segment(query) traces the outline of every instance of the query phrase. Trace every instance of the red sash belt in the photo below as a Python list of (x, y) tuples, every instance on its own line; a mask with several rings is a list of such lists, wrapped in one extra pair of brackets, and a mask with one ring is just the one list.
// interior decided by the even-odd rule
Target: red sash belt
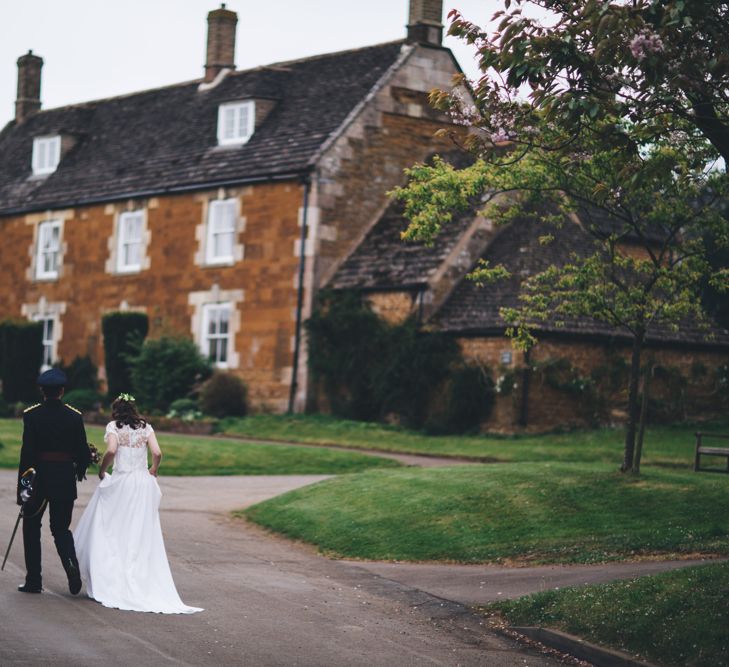
[(38, 460), (42, 462), (71, 462), (74, 460), (72, 454), (65, 452), (40, 452), (38, 455)]

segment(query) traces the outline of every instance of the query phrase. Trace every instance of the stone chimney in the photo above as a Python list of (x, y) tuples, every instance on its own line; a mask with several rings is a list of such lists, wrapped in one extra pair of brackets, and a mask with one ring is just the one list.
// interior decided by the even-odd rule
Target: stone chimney
[(207, 50), (204, 81), (207, 83), (212, 82), (222, 69), (235, 69), (234, 61), (237, 18), (237, 14), (233, 11), (226, 9), (224, 2), (220, 8), (209, 12), (207, 19), (208, 27)]
[(41, 71), (43, 64), (43, 59), (33, 54), (31, 49), (27, 54), (22, 56), (17, 60), (18, 70), (18, 79), (15, 118), (16, 122), (21, 122), (27, 117), (41, 108), (40, 92), (41, 88)]
[(419, 43), (442, 46), (443, 28), (442, 18), (443, 8), (443, 0), (410, 0), (409, 19), (407, 27), (407, 41), (411, 43)]

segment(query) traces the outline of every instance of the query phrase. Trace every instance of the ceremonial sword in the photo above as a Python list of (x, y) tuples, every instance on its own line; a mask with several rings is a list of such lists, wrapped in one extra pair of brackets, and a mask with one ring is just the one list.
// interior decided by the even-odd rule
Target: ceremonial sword
[(20, 492), (20, 497), (22, 504), (3, 560), (0, 570), (4, 570), (20, 521), (23, 516), (26, 503), (32, 498), (34, 487), (34, 481), (36, 476), (36, 472), (34, 468), (30, 468), (21, 475), (20, 484), (22, 488)]

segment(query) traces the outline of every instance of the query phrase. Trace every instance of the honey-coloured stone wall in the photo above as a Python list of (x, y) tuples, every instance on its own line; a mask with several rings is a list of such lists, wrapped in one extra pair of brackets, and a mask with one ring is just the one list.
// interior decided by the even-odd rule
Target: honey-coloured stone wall
[[(42, 300), (47, 304), (63, 304), (62, 337), (58, 345), (58, 358), (67, 364), (76, 356), (89, 354), (96, 364), (103, 367), (102, 315), (107, 312), (127, 308), (146, 311), (150, 319), (150, 335), (175, 334), (199, 338), (200, 332), (192, 330), (196, 312), (189, 295), (202, 292), (210, 294), (208, 301), (237, 294), (236, 308), (240, 326), (233, 344), (239, 361), (234, 369), (247, 382), (253, 404), (262, 408), (280, 411), (286, 408), (291, 375), (296, 299), (296, 278), (299, 262), (294, 242), (299, 233), (298, 217), (303, 198), (303, 186), (295, 181), (81, 207), (63, 212), (63, 255), (58, 280), (40, 281), (30, 277), (28, 269), (35, 251), (35, 230), (40, 221), (59, 218), (59, 211), (0, 219), (4, 242), (0, 247), (0, 257), (6, 289), (0, 291), (0, 319), (26, 316)], [(239, 243), (243, 248), (243, 258), (226, 266), (202, 266), (194, 262), (200, 243), (195, 230), (203, 223), (206, 201), (221, 198), (238, 198), (240, 205)], [(115, 218), (121, 211), (146, 208), (148, 244), (146, 250), (149, 267), (137, 273), (121, 274), (109, 271), (110, 238), (114, 234)]]
[[(488, 369), (497, 385), (507, 376), (513, 384), (507, 392), (497, 394), (495, 408), (489, 420), (482, 425), (483, 431), (508, 433), (523, 432), (540, 432), (593, 426), (597, 423), (618, 425), (625, 423), (627, 398), (627, 371), (631, 350), (627, 343), (613, 344), (581, 341), (574, 339), (543, 339), (529, 352), (528, 367), (523, 352), (511, 350), (511, 342), (505, 336), (460, 338), (459, 343), (465, 358)], [(648, 345), (643, 354), (643, 363), (651, 362), (654, 369), (651, 382), (650, 394), (654, 411), (670, 411), (672, 421), (714, 419), (726, 413), (729, 397), (718, 388), (716, 373), (718, 368), (729, 363), (729, 350), (707, 346), (693, 348)], [(581, 378), (590, 378), (595, 373), (602, 376), (599, 401), (592, 400), (590, 393), (556, 387), (548, 379), (545, 367), (558, 360), (566, 360)], [(615, 387), (611, 386), (606, 374), (617, 371)], [(510, 353), (511, 363), (504, 363)]]

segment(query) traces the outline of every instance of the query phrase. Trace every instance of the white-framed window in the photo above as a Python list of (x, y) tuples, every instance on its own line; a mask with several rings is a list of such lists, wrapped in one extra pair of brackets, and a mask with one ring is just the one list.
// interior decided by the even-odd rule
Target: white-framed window
[(40, 223), (38, 227), (36, 265), (36, 278), (41, 279), (54, 279), (58, 277), (58, 272), (60, 261), (61, 237), (61, 221), (57, 220), (53, 220)]
[(204, 304), (203, 309), (201, 341), (202, 345), (202, 352), (215, 366), (224, 368), (228, 367), (231, 347), (231, 323), (232, 305), (228, 303), (216, 303), (214, 304)]
[(219, 145), (245, 144), (253, 134), (255, 125), (255, 101), (249, 100), (242, 102), (231, 102), (220, 105), (218, 113), (218, 141)]
[(118, 225), (117, 272), (129, 272), (140, 271), (142, 267), (143, 237), (144, 227), (144, 211), (123, 212), (119, 217)]
[(236, 199), (209, 201), (208, 210), (206, 247), (206, 264), (230, 263), (234, 262), (234, 248), (236, 239), (238, 210)]
[(56, 136), (36, 137), (33, 142), (32, 159), (32, 170), (34, 175), (42, 175), (49, 174), (55, 171), (60, 161), (61, 147), (61, 137), (57, 135)]
[(37, 322), (41, 322), (43, 326), (43, 336), (42, 340), (43, 348), (43, 352), (41, 370), (43, 372), (50, 369), (56, 360), (54, 352), (55, 346), (54, 333), (55, 335), (55, 316), (41, 313), (34, 316), (33, 320)]

